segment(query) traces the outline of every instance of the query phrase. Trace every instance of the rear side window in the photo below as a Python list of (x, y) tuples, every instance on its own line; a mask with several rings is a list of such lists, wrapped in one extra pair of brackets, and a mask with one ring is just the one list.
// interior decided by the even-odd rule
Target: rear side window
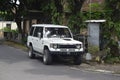
[(34, 27), (31, 27), (30, 34), (31, 37), (33, 35)]
[(33, 37), (34, 35), (34, 37), (38, 37), (38, 34), (40, 31), (41, 35), (41, 39), (43, 36), (43, 27), (36, 27), (34, 33)]

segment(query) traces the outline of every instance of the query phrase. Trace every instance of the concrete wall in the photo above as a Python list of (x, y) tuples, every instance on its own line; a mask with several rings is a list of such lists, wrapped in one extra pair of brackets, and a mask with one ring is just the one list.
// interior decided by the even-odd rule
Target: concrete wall
[(101, 24), (97, 23), (88, 23), (88, 43), (91, 45), (95, 46), (99, 46), (100, 40), (99, 38), (100, 34), (99, 35), (100, 31), (99, 26)]

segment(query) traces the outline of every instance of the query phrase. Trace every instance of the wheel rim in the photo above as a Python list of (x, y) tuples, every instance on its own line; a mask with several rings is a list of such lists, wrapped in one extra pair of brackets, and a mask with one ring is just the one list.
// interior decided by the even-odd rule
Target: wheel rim
[(47, 60), (46, 51), (45, 49), (45, 53), (43, 57), (43, 61), (46, 62)]
[(32, 54), (31, 46), (29, 49), (29, 54), (28, 54), (30, 58)]

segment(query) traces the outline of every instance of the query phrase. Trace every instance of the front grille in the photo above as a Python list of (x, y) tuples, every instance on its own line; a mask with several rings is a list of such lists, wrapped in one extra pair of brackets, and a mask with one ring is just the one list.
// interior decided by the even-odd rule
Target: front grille
[(51, 52), (51, 54), (56, 55), (80, 55), (84, 53), (81, 52), (68, 52), (70, 53), (66, 52)]
[(76, 48), (76, 45), (59, 45), (58, 48)]
[(75, 52), (75, 49), (61, 49), (61, 52)]

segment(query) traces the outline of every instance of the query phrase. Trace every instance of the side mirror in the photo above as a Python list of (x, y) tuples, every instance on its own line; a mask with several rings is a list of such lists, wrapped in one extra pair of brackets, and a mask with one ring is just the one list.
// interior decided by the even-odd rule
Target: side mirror
[(41, 33), (39, 31), (38, 36), (40, 40), (41, 38)]

